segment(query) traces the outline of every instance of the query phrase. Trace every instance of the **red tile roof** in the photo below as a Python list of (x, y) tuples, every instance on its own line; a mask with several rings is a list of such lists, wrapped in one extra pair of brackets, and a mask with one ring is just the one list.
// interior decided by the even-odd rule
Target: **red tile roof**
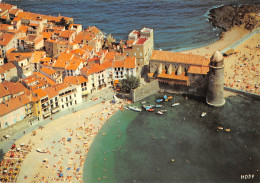
[(65, 83), (61, 83), (63, 84), (58, 84), (54, 86), (54, 87), (57, 92), (61, 92), (60, 91), (65, 89), (65, 88), (69, 87), (69, 84)]
[(174, 71), (172, 74), (166, 74), (165, 70), (163, 70), (162, 73), (157, 76), (157, 78), (161, 78), (172, 79), (177, 80), (188, 81), (189, 79), (189, 78), (187, 75), (186, 77), (184, 72), (182, 75), (175, 75)]
[(4, 101), (6, 102), (0, 104), (0, 116), (1, 116), (5, 115), (22, 107), (29, 103), (30, 101), (29, 97), (25, 95), (23, 95), (21, 96), (12, 98), (8, 101)]
[(115, 68), (119, 68), (117, 67), (121, 68), (124, 67), (125, 63), (124, 65), (124, 61), (115, 61), (113, 64), (114, 69)]
[(2, 98), (6, 96), (11, 95), (11, 94), (0, 82), (0, 98)]
[(41, 71), (47, 74), (47, 75), (51, 75), (55, 73), (56, 73), (56, 71), (52, 69), (45, 67), (41, 68), (40, 71)]
[(44, 89), (44, 92), (47, 93), (47, 94), (49, 98), (50, 99), (54, 97), (59, 95), (59, 93), (54, 89), (56, 88), (48, 87)]
[(65, 30), (61, 32), (59, 36), (61, 37), (70, 38), (74, 33), (75, 35), (75, 31), (67, 30)]
[(24, 93), (28, 91), (28, 90), (24, 85), (23, 87), (22, 83), (18, 82), (14, 83), (14, 82), (5, 81), (0, 84), (4, 87), (13, 95), (20, 93)]
[(9, 70), (13, 68), (17, 68), (16, 67), (13, 63), (7, 63), (1, 66), (0, 67), (0, 73), (4, 73)]
[(144, 44), (147, 39), (148, 38), (140, 38), (134, 43), (136, 44), (140, 44), (140, 45)]
[(179, 63), (194, 65), (204, 66), (208, 66), (210, 61), (206, 58), (202, 56), (189, 54), (183, 54), (176, 52), (164, 51), (154, 50), (152, 55), (150, 59), (152, 62), (152, 60), (168, 62)]
[(0, 35), (0, 46), (4, 46), (8, 45), (15, 36), (16, 35), (8, 33), (4, 33)]
[(97, 28), (94, 26), (90, 26), (89, 28), (85, 30), (85, 32), (89, 32), (95, 35), (99, 34), (101, 31)]
[(84, 76), (66, 76), (64, 79), (64, 83), (72, 84), (77, 85), (82, 84), (80, 83), (84, 83), (88, 81)]
[(46, 56), (46, 52), (44, 51), (35, 51), (33, 54), (32, 58), (31, 63), (39, 63), (41, 59), (45, 54)]
[(47, 96), (47, 94), (43, 89), (39, 88), (40, 89), (36, 89), (32, 91), (33, 93), (37, 94), (37, 95), (41, 100), (42, 98)]
[(134, 57), (126, 57), (125, 62), (125, 66), (123, 67), (128, 68), (135, 68), (136, 66), (136, 58)]
[(30, 59), (33, 55), (33, 52), (14, 52), (12, 53), (8, 53), (6, 54), (8, 62), (9, 61), (14, 61), (23, 59), (28, 58)]
[(207, 75), (208, 71), (209, 71), (209, 67), (204, 67), (194, 66), (190, 66), (188, 70), (188, 73), (197, 74), (202, 74)]

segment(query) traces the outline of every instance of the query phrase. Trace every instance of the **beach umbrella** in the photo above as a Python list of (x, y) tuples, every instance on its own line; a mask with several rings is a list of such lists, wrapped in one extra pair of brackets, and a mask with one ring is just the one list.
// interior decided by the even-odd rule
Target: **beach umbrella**
[(21, 143), (20, 146), (24, 146), (25, 144), (26, 143)]
[(20, 151), (22, 149), (19, 147), (18, 146), (17, 151)]
[(63, 177), (63, 174), (61, 173), (60, 172), (59, 177)]
[(76, 170), (78, 173), (80, 169), (78, 168)]
[(67, 170), (70, 170), (72, 168), (68, 167)]

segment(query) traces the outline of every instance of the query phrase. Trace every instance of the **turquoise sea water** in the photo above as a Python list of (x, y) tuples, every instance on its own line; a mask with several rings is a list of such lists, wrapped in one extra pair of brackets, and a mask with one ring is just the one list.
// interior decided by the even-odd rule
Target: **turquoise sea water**
[[(143, 111), (139, 113), (128, 110), (117, 112), (101, 130), (95, 139), (90, 149), (84, 168), (84, 182), (99, 182), (98, 179), (102, 182), (113, 183), (136, 182), (211, 182), (245, 182), (241, 179), (241, 175), (250, 174), (255, 174), (254, 182), (258, 182), (260, 179), (258, 170), (260, 170), (260, 157), (259, 153), (260, 127), (259, 121), (260, 117), (260, 102), (240, 97), (232, 97), (228, 98), (223, 108), (212, 108), (203, 102), (204, 99), (193, 98), (186, 100), (185, 97), (175, 95), (175, 101), (181, 103), (180, 106), (170, 107), (174, 101), (164, 103), (164, 108), (168, 111), (162, 116), (155, 113)], [(155, 99), (162, 96), (158, 94), (144, 100), (155, 104)], [(231, 130), (231, 132), (221, 131), (217, 131), (218, 125)], [(203, 111), (208, 112), (206, 116), (201, 119), (200, 115)], [(102, 136), (103, 132), (107, 134)]]

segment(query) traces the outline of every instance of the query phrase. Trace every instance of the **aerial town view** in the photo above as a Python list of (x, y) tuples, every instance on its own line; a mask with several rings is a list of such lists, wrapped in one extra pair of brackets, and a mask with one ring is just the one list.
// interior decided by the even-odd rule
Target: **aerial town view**
[(88, 183), (104, 182), (109, 183), (163, 183), (176, 182), (185, 183), (196, 182), (207, 183), (260, 182), (260, 122), (260, 1), (233, 1), (215, 0), (197, 1), (163, 0), (104, 1), (98, 0), (54, 0), (40, 1), (25, 0), (21, 1), (3, 0), (0, 5), (0, 182), (16, 183), (51, 183), (55, 182)]

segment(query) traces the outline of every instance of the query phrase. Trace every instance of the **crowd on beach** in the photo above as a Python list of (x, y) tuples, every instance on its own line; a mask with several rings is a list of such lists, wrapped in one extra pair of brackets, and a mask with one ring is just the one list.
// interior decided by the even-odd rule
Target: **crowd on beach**
[[(70, 125), (64, 125), (64, 129), (52, 133), (54, 139), (46, 138), (49, 136), (43, 131), (45, 130), (49, 132), (53, 129), (47, 126), (43, 128), (39, 128), (36, 132), (27, 135), (31, 135), (27, 139), (33, 139), (28, 141), (24, 147), (28, 147), (28, 153), (31, 154), (30, 158), (35, 158), (36, 155), (40, 160), (35, 164), (33, 173), (24, 174), (26, 171), (17, 172), (15, 179), (25, 182), (42, 182), (46, 183), (55, 182), (82, 182), (82, 176), (84, 163), (91, 144), (94, 138), (98, 133), (101, 128), (111, 115), (115, 113), (118, 110), (123, 110), (123, 106), (129, 104), (130, 102), (126, 100), (118, 100), (117, 102), (113, 103), (104, 100), (102, 104), (97, 104), (102, 106), (92, 112), (85, 115), (85, 118), (77, 121), (64, 121), (64, 123), (70, 123)], [(34, 150), (40, 145), (46, 148), (42, 148), (42, 152), (38, 152)], [(19, 168), (24, 169), (23, 165), (20, 160)], [(83, 111), (79, 111), (69, 115), (74, 115), (74, 116)], [(11, 182), (6, 179), (2, 179), (3, 182)], [(11, 149), (5, 156), (10, 156)], [(39, 134), (47, 135), (46, 137)], [(3, 173), (2, 168), (0, 173)], [(22, 157), (26, 159), (26, 156)]]
[(231, 70), (227, 70), (225, 73), (225, 86), (244, 91), (260, 95), (260, 79), (259, 75), (260, 71), (260, 67), (259, 63), (260, 59), (260, 46), (258, 45), (254, 46), (245, 44), (244, 46), (243, 44), (243, 52), (239, 52), (233, 55), (229, 56), (231, 58), (226, 58), (225, 64), (228, 64), (228, 62), (232, 62), (232, 65), (230, 66)]

